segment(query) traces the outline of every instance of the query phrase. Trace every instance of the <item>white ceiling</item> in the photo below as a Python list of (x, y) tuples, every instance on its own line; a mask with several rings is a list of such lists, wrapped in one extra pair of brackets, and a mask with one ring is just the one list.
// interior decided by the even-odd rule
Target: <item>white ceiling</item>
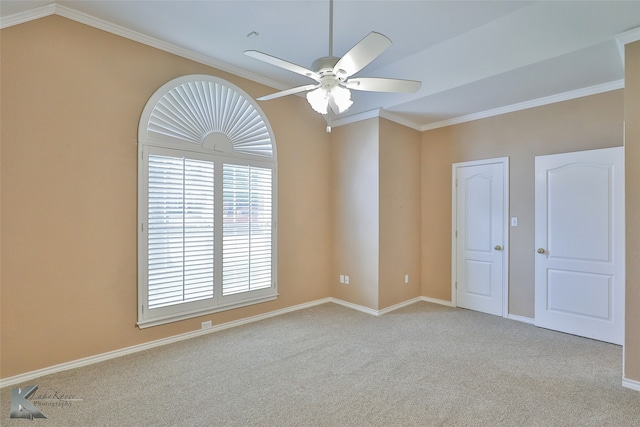
[[(640, 27), (640, 1), (468, 1), (334, 0), (334, 56), (341, 56), (371, 31), (381, 32), (392, 40), (394, 44), (356, 76), (363, 77), (388, 77), (423, 81), (421, 89), (415, 94), (368, 93), (353, 91), (354, 104), (341, 118), (365, 116), (371, 111), (383, 108), (386, 114), (421, 129), (511, 108), (515, 105), (533, 105), (542, 99), (558, 99), (559, 94), (593, 93), (621, 86), (624, 75), (623, 58), (615, 36)], [(255, 49), (308, 68), (314, 60), (329, 53), (329, 0), (141, 1), (62, 0), (56, 2), (56, 12), (86, 22), (98, 22), (166, 43), (224, 69), (274, 87), (273, 92), (314, 81), (245, 56), (243, 50)], [(37, 15), (52, 1), (2, 0), (0, 4), (2, 28)], [(246, 37), (252, 32), (259, 33), (255, 38)]]

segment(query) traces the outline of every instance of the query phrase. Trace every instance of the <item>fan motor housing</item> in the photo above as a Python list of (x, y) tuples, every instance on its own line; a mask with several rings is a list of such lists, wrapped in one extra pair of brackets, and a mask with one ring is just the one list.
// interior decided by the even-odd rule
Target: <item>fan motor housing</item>
[(316, 71), (320, 76), (322, 76), (330, 74), (334, 74), (334, 68), (336, 64), (340, 58), (331, 56), (326, 57), (322, 57), (315, 60), (312, 64), (312, 70)]

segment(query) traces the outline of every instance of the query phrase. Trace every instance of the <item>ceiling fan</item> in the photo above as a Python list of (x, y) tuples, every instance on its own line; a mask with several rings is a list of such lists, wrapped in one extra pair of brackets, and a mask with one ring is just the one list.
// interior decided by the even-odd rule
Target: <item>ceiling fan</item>
[(307, 91), (306, 97), (313, 109), (323, 115), (329, 115), (329, 108), (336, 114), (343, 113), (352, 105), (350, 89), (363, 91), (386, 92), (400, 92), (409, 93), (417, 91), (421, 85), (420, 81), (370, 77), (351, 77), (370, 63), (392, 44), (391, 40), (380, 33), (372, 32), (354, 46), (341, 58), (333, 56), (333, 0), (330, 1), (329, 38), (329, 55), (315, 60), (309, 69), (287, 61), (255, 50), (244, 51), (246, 55), (284, 69), (313, 79), (316, 83), (293, 88), (257, 98), (261, 102), (289, 95)]

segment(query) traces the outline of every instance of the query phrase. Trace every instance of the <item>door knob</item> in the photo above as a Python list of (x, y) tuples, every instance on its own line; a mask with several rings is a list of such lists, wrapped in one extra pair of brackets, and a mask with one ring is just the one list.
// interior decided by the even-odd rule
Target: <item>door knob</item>
[(494, 249), (498, 251), (501, 251), (503, 249), (502, 246), (498, 245), (496, 245)]
[(544, 254), (546, 252), (545, 249), (541, 248), (540, 247), (537, 251), (537, 253), (542, 254)]

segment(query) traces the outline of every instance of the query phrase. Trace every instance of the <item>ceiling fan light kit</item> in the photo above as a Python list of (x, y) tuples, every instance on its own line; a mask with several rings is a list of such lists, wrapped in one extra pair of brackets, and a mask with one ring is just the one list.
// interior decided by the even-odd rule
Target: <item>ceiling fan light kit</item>
[(331, 89), (326, 89), (322, 87), (318, 88), (307, 93), (306, 98), (313, 109), (317, 112), (324, 115), (328, 114), (328, 108), (330, 105), (333, 111), (337, 110), (338, 113), (346, 112), (353, 103), (350, 98), (351, 95), (349, 90), (340, 86), (336, 86)]
[(289, 95), (307, 91), (306, 97), (313, 110), (325, 116), (329, 122), (330, 110), (335, 114), (344, 113), (353, 103), (349, 89), (365, 91), (386, 92), (402, 92), (409, 93), (417, 91), (421, 87), (421, 82), (417, 81), (386, 78), (349, 78), (369, 64), (392, 44), (391, 40), (378, 32), (371, 32), (340, 58), (334, 57), (332, 52), (333, 36), (333, 0), (330, 0), (329, 39), (329, 56), (317, 59), (309, 69), (255, 50), (248, 50), (243, 52), (248, 56), (315, 80), (316, 84), (305, 85), (257, 98), (258, 101), (265, 101)]

